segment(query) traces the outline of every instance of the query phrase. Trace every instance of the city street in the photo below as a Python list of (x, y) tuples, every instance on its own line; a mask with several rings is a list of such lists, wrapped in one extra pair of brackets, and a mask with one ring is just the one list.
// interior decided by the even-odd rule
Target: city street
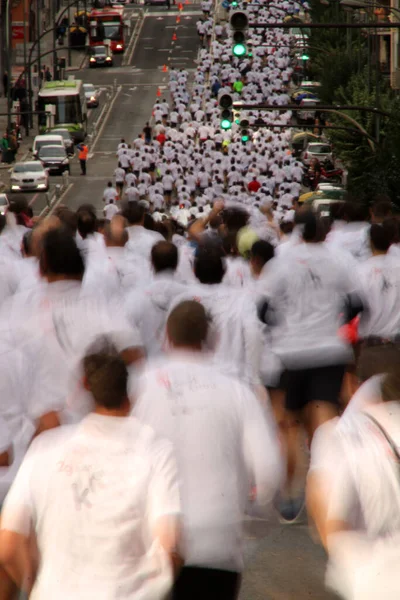
[[(122, 66), (122, 57), (118, 57), (113, 68), (101, 69), (86, 69), (78, 74), (81, 79), (108, 90), (113, 87), (115, 78), (118, 90), (107, 118), (101, 127), (94, 143), (89, 149), (88, 172), (86, 177), (80, 177), (77, 161), (73, 165), (69, 188), (59, 201), (74, 210), (82, 203), (89, 202), (96, 206), (98, 215), (102, 216), (102, 193), (116, 166), (115, 150), (121, 137), (130, 142), (141, 132), (146, 121), (150, 119), (158, 88), (164, 93), (168, 83), (168, 74), (162, 70), (164, 64), (193, 71), (198, 51), (197, 37), (195, 23), (201, 13), (197, 6), (185, 6), (177, 32), (177, 40), (173, 45), (172, 38), (176, 25), (176, 11), (167, 12), (164, 8), (148, 9), (132, 57), (126, 66)], [(293, 526), (280, 526), (277, 520), (273, 523), (262, 520), (249, 520), (245, 523), (246, 535), (245, 555), (247, 560), (240, 600), (323, 600), (334, 599), (324, 588), (325, 555), (322, 549), (311, 539), (306, 521)], [(103, 91), (99, 108), (92, 112), (100, 111), (106, 96)]]
[(142, 28), (132, 58), (126, 66), (122, 66), (121, 56), (116, 59), (114, 67), (102, 69), (86, 69), (78, 75), (86, 82), (90, 82), (97, 86), (110, 89), (116, 80), (118, 89), (108, 117), (100, 129), (93, 145), (89, 147), (88, 172), (86, 178), (80, 177), (78, 164), (72, 168), (71, 186), (66, 194), (62, 197), (62, 202), (75, 209), (84, 202), (89, 202), (95, 205), (100, 216), (102, 208), (102, 192), (116, 165), (115, 158), (115, 150), (121, 137), (130, 142), (141, 132), (147, 120), (151, 118), (152, 107), (156, 100), (158, 87), (162, 93), (167, 90), (168, 74), (162, 71), (164, 64), (180, 68), (193, 69), (198, 47), (195, 23), (201, 11), (192, 9), (183, 11), (180, 23), (177, 28), (177, 41), (173, 44), (172, 39), (176, 24), (177, 11), (168, 12), (162, 7), (157, 10), (149, 10), (145, 16)]

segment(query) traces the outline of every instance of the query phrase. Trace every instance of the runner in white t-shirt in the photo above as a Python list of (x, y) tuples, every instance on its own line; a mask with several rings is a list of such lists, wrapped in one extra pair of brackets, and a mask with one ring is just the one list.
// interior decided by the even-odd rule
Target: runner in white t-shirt
[[(129, 415), (130, 405), (127, 394), (128, 372), (116, 350), (102, 339), (89, 349), (83, 361), (83, 369), (87, 388), (93, 396), (95, 408), (79, 425), (54, 429), (39, 436), (31, 446), (3, 506), (0, 539), (0, 560), (18, 576), (17, 585), (25, 584), (31, 599), (83, 600), (94, 595), (99, 599), (119, 598), (128, 600), (138, 597), (148, 600), (163, 600), (172, 585), (172, 567), (177, 540), (177, 527), (180, 510), (177, 470), (170, 443), (157, 438), (152, 430)], [(40, 558), (37, 577), (33, 570), (34, 558), (31, 553), (31, 532), (35, 535)], [(27, 557), (26, 566), (32, 565), (32, 571), (21, 573), (15, 548)]]
[[(142, 421), (173, 442), (180, 470), (182, 490), (183, 535), (182, 546), (185, 558), (185, 565), (175, 585), (173, 597), (179, 600), (193, 597), (208, 598), (237, 599), (243, 565), (242, 548), (242, 520), (247, 506), (265, 512), (270, 507), (281, 480), (281, 458), (273, 420), (267, 406), (261, 407), (253, 392), (236, 378), (226, 377), (201, 350), (206, 341), (208, 321), (204, 307), (197, 301), (190, 300), (177, 305), (170, 313), (167, 323), (167, 333), (170, 349), (169, 356), (151, 364), (146, 368), (133, 393), (135, 398), (134, 414)], [(250, 486), (254, 486), (254, 499), (249, 503)]]
[(107, 204), (112, 200), (116, 201), (118, 197), (118, 193), (116, 189), (113, 186), (111, 181), (109, 181), (103, 193), (103, 201)]
[(118, 207), (115, 204), (113, 199), (110, 199), (109, 204), (106, 205), (103, 210), (106, 219), (111, 220), (119, 211)]

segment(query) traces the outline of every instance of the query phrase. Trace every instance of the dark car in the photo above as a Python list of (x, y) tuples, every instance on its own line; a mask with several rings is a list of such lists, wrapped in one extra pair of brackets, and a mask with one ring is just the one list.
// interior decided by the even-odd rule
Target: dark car
[(70, 166), (68, 157), (66, 151), (64, 147), (54, 146), (49, 145), (41, 148), (38, 155), (38, 158), (41, 162), (44, 168), (48, 169), (50, 174), (57, 173), (62, 173), (66, 171), (70, 172)]
[(99, 45), (91, 48), (89, 63), (89, 65), (91, 68), (99, 66), (106, 66), (108, 67), (113, 65), (113, 61), (112, 54), (108, 46), (104, 45)]

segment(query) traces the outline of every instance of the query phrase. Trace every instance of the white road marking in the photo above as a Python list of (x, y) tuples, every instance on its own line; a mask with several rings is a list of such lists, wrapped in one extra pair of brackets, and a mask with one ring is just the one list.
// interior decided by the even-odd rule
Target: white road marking
[(100, 138), (106, 124), (111, 113), (116, 100), (118, 97), (122, 89), (122, 85), (121, 87), (120, 85), (113, 99), (109, 105), (108, 106), (108, 111), (99, 130), (96, 138), (91, 150), (93, 153), (99, 138)]
[(32, 206), (38, 197), (39, 195), (39, 193), (35, 193), (31, 200), (30, 199), (29, 206)]
[(70, 183), (66, 189), (60, 196), (54, 204), (53, 204), (48, 213), (48, 216), (50, 216), (54, 211), (61, 203), (64, 197), (74, 185), (73, 183)]

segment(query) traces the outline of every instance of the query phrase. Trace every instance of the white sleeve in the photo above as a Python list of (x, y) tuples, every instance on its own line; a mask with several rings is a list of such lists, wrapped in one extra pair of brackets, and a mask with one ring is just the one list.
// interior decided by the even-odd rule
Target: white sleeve
[(281, 485), (283, 474), (283, 460), (272, 413), (268, 405), (262, 408), (257, 398), (248, 387), (241, 386), (240, 393), (242, 398), (241, 413), (240, 417), (242, 422), (242, 445), (245, 464), (252, 482), (256, 488), (256, 505), (267, 508), (272, 504), (275, 495)]
[(154, 525), (158, 519), (164, 516), (173, 515), (179, 515), (181, 511), (179, 489), (179, 481), (177, 467), (172, 445), (168, 440), (157, 438), (152, 446), (153, 466), (149, 490), (149, 502), (148, 511), (150, 519), (150, 523)]
[(4, 419), (0, 416), (0, 453), (6, 452), (12, 445), (12, 443), (11, 434), (7, 424)]

